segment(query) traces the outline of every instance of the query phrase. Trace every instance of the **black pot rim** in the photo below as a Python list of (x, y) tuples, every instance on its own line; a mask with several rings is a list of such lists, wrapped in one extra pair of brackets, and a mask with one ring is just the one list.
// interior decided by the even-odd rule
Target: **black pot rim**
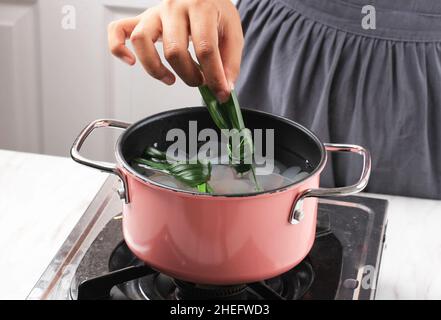
[(115, 148), (115, 154), (117, 162), (128, 172), (142, 181), (146, 183), (151, 184), (160, 188), (184, 194), (196, 196), (209, 197), (222, 197), (235, 198), (252, 197), (281, 192), (299, 185), (321, 172), (327, 161), (327, 156), (325, 146), (313, 132), (296, 122), (281, 116), (258, 110), (246, 108), (241, 108), (249, 112), (264, 115), (286, 123), (297, 128), (310, 137), (316, 144), (319, 148), (321, 154), (319, 163), (313, 171), (309, 175), (302, 179), (287, 185), (280, 188), (250, 193), (230, 194), (210, 194), (183, 190), (165, 185), (152, 180), (140, 174), (132, 168), (122, 155), (122, 145), (121, 141), (134, 130), (142, 124), (145, 120), (157, 118), (159, 119), (169, 115), (201, 110), (207, 108), (204, 106), (197, 106), (195, 107), (187, 107), (169, 110), (149, 116), (138, 121), (129, 126), (118, 138)]

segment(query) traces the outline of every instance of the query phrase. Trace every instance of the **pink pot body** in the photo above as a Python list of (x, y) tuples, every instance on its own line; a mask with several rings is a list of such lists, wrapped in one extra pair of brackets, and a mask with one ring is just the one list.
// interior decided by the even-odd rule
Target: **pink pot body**
[[(82, 130), (71, 148), (71, 157), (78, 163), (119, 176), (124, 185), (121, 194), (125, 202), (123, 210), (123, 230), (126, 243), (134, 254), (151, 266), (175, 278), (201, 284), (225, 285), (247, 283), (271, 278), (287, 271), (301, 262), (310, 250), (314, 242), (317, 212), (317, 197), (350, 195), (362, 191), (368, 182), (371, 169), (371, 157), (367, 150), (357, 145), (341, 144), (323, 144), (310, 131), (296, 123), (280, 117), (256, 111), (246, 110), (247, 117), (252, 120), (257, 127), (263, 124), (281, 129), (281, 134), (291, 133), (290, 137), (304, 149), (304, 159), (314, 159), (315, 168), (307, 178), (284, 189), (245, 196), (220, 196), (188, 193), (160, 186), (142, 176), (132, 169), (127, 161), (144, 149), (146, 144), (163, 139), (166, 129), (185, 127), (188, 120), (207, 119), (205, 107), (196, 107), (169, 111), (140, 121), (132, 125), (118, 120), (99, 119), (92, 122)], [(326, 163), (326, 152), (349, 152), (363, 156), (363, 168), (359, 180), (353, 185), (337, 188), (319, 189), (319, 177)], [(118, 164), (90, 160), (80, 154), (81, 146), (94, 129), (106, 127), (128, 129), (118, 140), (115, 154)], [(288, 222), (294, 202), (303, 198), (303, 220), (301, 210), (296, 210), (297, 225)], [(143, 140), (151, 129), (158, 136), (150, 142)]]
[(225, 285), (247, 283), (267, 279), (288, 271), (303, 260), (312, 247), (315, 237), (317, 210), (317, 199), (309, 198), (304, 201), (304, 218), (299, 224), (289, 224), (288, 219), (294, 201), (303, 190), (311, 188), (318, 188), (320, 171), (298, 184), (277, 192), (243, 197), (227, 197), (189, 194), (160, 187), (141, 180), (122, 168), (127, 180), (129, 203), (124, 205), (123, 214), (123, 230), (126, 243), (136, 256), (158, 270), (178, 279), (201, 284)]

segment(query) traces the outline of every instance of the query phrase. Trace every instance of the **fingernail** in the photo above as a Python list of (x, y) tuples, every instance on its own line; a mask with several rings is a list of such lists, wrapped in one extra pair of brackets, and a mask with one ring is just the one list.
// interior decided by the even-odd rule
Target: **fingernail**
[(227, 101), (228, 100), (230, 95), (227, 91), (221, 90), (216, 92), (216, 96), (219, 102), (223, 103)]
[(233, 82), (229, 81), (228, 84), (229, 82), (229, 86), (231, 90), (234, 90), (235, 87)]
[(168, 75), (165, 76), (159, 80), (168, 85), (172, 85), (174, 82), (174, 78), (172, 76)]
[(133, 60), (129, 57), (125, 56), (122, 58), (123, 61), (129, 65), (132, 65), (133, 64)]

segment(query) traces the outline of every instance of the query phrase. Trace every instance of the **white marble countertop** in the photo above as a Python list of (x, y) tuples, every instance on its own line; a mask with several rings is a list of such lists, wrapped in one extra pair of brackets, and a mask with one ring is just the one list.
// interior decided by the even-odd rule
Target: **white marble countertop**
[[(0, 150), (0, 244), (0, 284), (0, 299), (24, 299), (28, 294), (54, 256), (105, 180), (107, 175), (74, 163), (72, 159)], [(400, 197), (368, 194), (389, 200), (388, 219), (389, 220), (377, 291), (377, 299), (441, 299), (441, 238), (439, 229), (441, 225), (441, 201), (426, 200)]]
[(376, 299), (441, 299), (441, 255), (441, 236), (440, 232), (441, 222), (441, 201), (392, 196), (378, 195), (367, 195), (382, 198), (389, 200), (388, 215), (388, 225), (386, 235), (386, 241), (381, 264)]
[(107, 175), (77, 164), (72, 159), (0, 150), (0, 281), (0, 299), (25, 299), (60, 247), (90, 203), (105, 180)]

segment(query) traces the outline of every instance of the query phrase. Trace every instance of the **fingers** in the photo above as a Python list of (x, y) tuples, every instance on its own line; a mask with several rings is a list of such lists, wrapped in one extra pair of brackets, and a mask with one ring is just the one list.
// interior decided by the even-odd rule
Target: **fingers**
[[(126, 47), (125, 42), (127, 38), (131, 39), (137, 58), (149, 74), (169, 85), (173, 84), (176, 79), (173, 73), (164, 66), (155, 46), (155, 42), (162, 36), (164, 53), (166, 59), (185, 83), (191, 86), (198, 86), (205, 82), (216, 95), (219, 101), (224, 102), (229, 98), (231, 88), (239, 73), (243, 44), (243, 38), (239, 15), (233, 4), (228, 0), (217, 1), (211, 0), (189, 0), (185, 1), (167, 0), (158, 5), (147, 10), (139, 16), (133, 18), (123, 19), (110, 24), (108, 30), (108, 37), (109, 47), (113, 54), (132, 66), (136, 61), (135, 55)], [(200, 67), (193, 60), (188, 50), (190, 33)]]
[(129, 38), (138, 22), (140, 18), (136, 17), (134, 18), (129, 18), (116, 21), (109, 24), (108, 29), (108, 46), (113, 55), (121, 59), (128, 64), (131, 65), (135, 64), (136, 59), (133, 53), (125, 46), (125, 42), (127, 38)]
[(238, 12), (234, 10), (236, 17), (229, 17), (228, 23), (222, 26), (220, 37), (220, 52), (226, 78), (229, 84), (230, 88), (233, 88), (239, 74), (244, 41), (243, 37), (243, 33), (241, 25), (240, 18)]
[(189, 86), (200, 86), (203, 82), (203, 77), (201, 72), (192, 58), (188, 50), (189, 40), (189, 26), (188, 17), (185, 11), (177, 7), (173, 10), (166, 10), (161, 14), (162, 22), (162, 36), (164, 52), (164, 56), (181, 79)]
[(142, 19), (134, 29), (130, 38), (135, 50), (137, 56), (146, 71), (153, 77), (168, 85), (172, 85), (176, 79), (172, 72), (166, 68), (162, 62), (154, 44), (158, 39), (161, 34), (162, 25), (159, 16), (156, 14), (150, 14), (148, 15), (144, 15)]
[(207, 84), (213, 91), (220, 102), (224, 102), (229, 99), (230, 91), (224, 71), (219, 49), (218, 32), (218, 19), (213, 15), (213, 11), (217, 11), (216, 7), (209, 3), (201, 2), (199, 10), (190, 10), (189, 14), (191, 34), (196, 55), (201, 65), (205, 80)]

